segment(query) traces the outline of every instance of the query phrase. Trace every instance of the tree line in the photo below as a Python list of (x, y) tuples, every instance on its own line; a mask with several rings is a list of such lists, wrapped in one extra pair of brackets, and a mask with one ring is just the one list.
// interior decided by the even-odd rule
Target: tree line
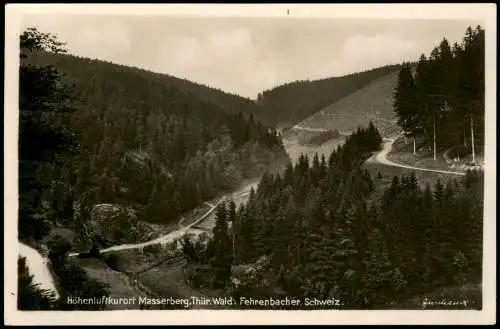
[(453, 148), (455, 156), (462, 156), (471, 154), (474, 162), (476, 153), (482, 153), (482, 148), (484, 144), (485, 84), (484, 78), (485, 68), (485, 47), (484, 30), (478, 25), (475, 29), (468, 27), (461, 43), (455, 43), (451, 46), (445, 37), (438, 46), (434, 48), (428, 57), (422, 54), (414, 70), (412, 65), (404, 63), (399, 73), (398, 82), (394, 95), (394, 108), (397, 114), (399, 126), (404, 130), (406, 136), (413, 139), (415, 153), (418, 145), (433, 150), (435, 158), (437, 151)]
[[(251, 114), (226, 110), (198, 98), (192, 93), (185, 94), (171, 85), (165, 84), (154, 74), (149, 75), (126, 67), (67, 55), (62, 43), (49, 34), (29, 28), (21, 37), (22, 59), (20, 69), (20, 153), (20, 233), (22, 237), (39, 239), (48, 231), (50, 222), (78, 229), (88, 220), (93, 206), (99, 203), (124, 203), (138, 209), (142, 219), (163, 224), (176, 219), (180, 213), (190, 210), (201, 202), (238, 185), (248, 174), (252, 166), (262, 160), (258, 158), (282, 149), (281, 139), (275, 129), (266, 127)], [(255, 154), (253, 161), (247, 157), (249, 153)]]
[[(326, 158), (315, 156), (312, 163), (303, 154), (295, 166), (290, 165), (282, 175), (264, 175), (256, 191), (252, 190), (248, 202), (236, 209), (234, 202), (223, 203), (218, 207), (213, 239), (207, 249), (208, 260), (214, 269), (214, 286), (220, 287), (228, 282), (232, 265), (253, 263), (264, 254), (270, 257), (275, 286), (284, 290), (286, 295), (300, 298), (309, 297), (323, 298), (334, 297), (343, 301), (345, 309), (366, 309), (383, 308), (391, 302), (431, 291), (435, 288), (450, 285), (459, 285), (481, 279), (482, 253), (483, 172), (470, 171), (462, 180), (436, 181), (435, 185), (421, 188), (414, 174), (394, 178), (380, 199), (373, 200), (372, 193), (379, 178), (373, 178), (361, 166), (369, 156), (380, 148), (381, 138), (374, 126), (359, 129)], [(255, 287), (247, 287), (242, 295), (255, 293)]]

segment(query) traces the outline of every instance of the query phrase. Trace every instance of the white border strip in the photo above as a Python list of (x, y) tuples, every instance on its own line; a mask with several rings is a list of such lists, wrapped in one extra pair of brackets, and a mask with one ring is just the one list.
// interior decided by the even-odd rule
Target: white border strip
[[(238, 5), (228, 4), (166, 5), (104, 4), (10, 4), (6, 5), (5, 36), (5, 82), (4, 127), (5, 135), (4, 148), (5, 152), (4, 187), (4, 248), (5, 288), (4, 299), (6, 324), (50, 324), (55, 325), (94, 324), (98, 325), (113, 324), (333, 324), (495, 324), (496, 296), (496, 140), (496, 4), (450, 4), (300, 4)], [(22, 17), (35, 14), (143, 16), (147, 15), (215, 17), (276, 17), (309, 18), (421, 19), (480, 20), (486, 32), (486, 122), (485, 172), (486, 184), (485, 191), (483, 311), (272, 311), (149, 311), (145, 313), (141, 311), (75, 312), (17, 312), (15, 293), (17, 289), (17, 253), (13, 252), (12, 246), (17, 244), (17, 133), (18, 68), (19, 61), (18, 38)]]

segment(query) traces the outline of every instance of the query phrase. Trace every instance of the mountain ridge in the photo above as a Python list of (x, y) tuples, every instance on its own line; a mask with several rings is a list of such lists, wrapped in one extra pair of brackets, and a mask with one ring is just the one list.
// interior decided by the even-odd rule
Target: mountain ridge
[[(167, 86), (176, 88), (187, 96), (192, 94), (202, 101), (209, 102), (220, 107), (227, 112), (241, 112), (248, 118), (251, 114), (258, 120), (268, 126), (280, 126), (294, 124), (313, 114), (317, 111), (360, 89), (378, 78), (399, 70), (400, 64), (387, 65), (367, 70), (355, 72), (349, 74), (310, 80), (298, 80), (285, 83), (259, 93), (256, 99), (243, 96), (206, 84), (164, 73), (160, 73), (149, 69), (116, 63), (109, 61), (84, 57), (71, 54), (37, 53), (35, 64), (51, 65), (60, 66), (67, 68), (71, 65), (87, 65), (96, 64), (108, 66), (118, 70), (127, 71), (152, 81), (159, 82)], [(306, 102), (297, 102), (299, 98), (306, 99)]]
[(257, 103), (264, 109), (263, 113), (267, 120), (281, 125), (287, 127), (295, 124), (303, 120), (324, 108), (336, 102), (342, 98), (366, 86), (377, 79), (399, 70), (400, 64), (396, 65), (389, 65), (370, 70), (350, 74), (345, 76), (328, 78), (310, 81), (295, 81), (266, 91), (259, 95)]

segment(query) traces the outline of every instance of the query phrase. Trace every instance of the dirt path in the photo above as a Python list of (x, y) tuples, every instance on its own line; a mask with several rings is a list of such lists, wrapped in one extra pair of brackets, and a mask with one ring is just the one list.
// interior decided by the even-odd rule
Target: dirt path
[(304, 127), (299, 125), (294, 125), (292, 129), (296, 129), (308, 131), (315, 132), (326, 132), (329, 130), (321, 128)]

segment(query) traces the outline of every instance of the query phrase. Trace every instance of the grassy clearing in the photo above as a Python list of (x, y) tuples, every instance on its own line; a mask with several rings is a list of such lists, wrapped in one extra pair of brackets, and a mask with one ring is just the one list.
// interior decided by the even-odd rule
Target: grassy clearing
[(319, 133), (312, 132), (306, 131), (292, 131), (290, 131), (294, 133), (288, 133), (284, 138), (284, 145), (287, 152), (293, 164), (295, 164), (301, 154), (306, 154), (311, 161), (317, 152), (319, 156), (324, 155), (327, 160), (331, 153), (337, 146), (343, 144), (345, 140), (345, 135), (338, 138), (331, 139), (320, 145), (304, 145), (300, 143), (301, 139), (309, 138), (315, 135), (319, 135)]
[(394, 142), (392, 150), (388, 155), (388, 159), (394, 162), (419, 167), (441, 170), (454, 171), (461, 172), (461, 170), (451, 167), (446, 160), (442, 152), (438, 152), (436, 156), (436, 160), (433, 159), (433, 154), (432, 149), (427, 148), (427, 149), (420, 148), (414, 156), (413, 151), (413, 143), (409, 138), (406, 142), (404, 138), (399, 138)]
[[(168, 248), (158, 245), (146, 247), (142, 250), (137, 249), (114, 252), (109, 254), (105, 254), (103, 258), (99, 259), (76, 259), (75, 261), (80, 263), (91, 278), (108, 285), (109, 296), (116, 298), (163, 297), (178, 296), (174, 294), (169, 294), (163, 295), (161, 289), (158, 293), (154, 288), (144, 284), (140, 278), (142, 273), (160, 273), (163, 271), (157, 272), (159, 268), (178, 266), (172, 265), (172, 261), (181, 265), (184, 263), (183, 256), (172, 258)], [(106, 309), (142, 309), (137, 299), (136, 304), (122, 305), (108, 305)], [(116, 257), (116, 264), (111, 268), (106, 262), (109, 257)], [(142, 305), (145, 309), (161, 309), (166, 307), (160, 305), (150, 305), (146, 306)]]
[(314, 134), (311, 136), (306, 136), (302, 140), (298, 140), (301, 145), (309, 145), (318, 147), (319, 146), (325, 143), (330, 140), (338, 138), (342, 137), (341, 136), (338, 130), (328, 130), (324, 132), (319, 132), (318, 134)]
[(409, 169), (397, 167), (388, 166), (374, 162), (368, 161), (362, 166), (369, 172), (374, 184), (375, 189), (369, 199), (371, 201), (379, 200), (383, 195), (384, 191), (390, 187), (393, 177), (396, 176), (401, 177), (402, 175), (409, 176), (413, 171), (418, 181), (421, 188), (425, 188), (425, 185), (428, 184), (432, 187), (439, 178), (444, 184), (449, 179), (456, 179), (458, 176), (433, 172), (415, 171)]
[(456, 179), (461, 176), (425, 171), (413, 170), (405, 168), (384, 165), (376, 162), (371, 158), (365, 162), (363, 166), (369, 173), (373, 180), (375, 189), (368, 201), (380, 200), (383, 195), (385, 190), (389, 188), (392, 180), (394, 176), (409, 176), (413, 172), (418, 181), (419, 184), (423, 189), (428, 183), (432, 188), (438, 179), (444, 184), (451, 179)]
[[(109, 296), (115, 298), (134, 298), (144, 297), (148, 296), (134, 285), (126, 274), (110, 269), (101, 259), (79, 259), (78, 261), (87, 273), (89, 277), (98, 281), (110, 285), (107, 289), (109, 292)], [(139, 309), (139, 305), (137, 301), (135, 304), (106, 305), (107, 310)]]
[(421, 171), (404, 168), (388, 166), (381, 164), (373, 162), (367, 162), (363, 165), (369, 172), (373, 178), (377, 178), (379, 171), (383, 177), (383, 180), (375, 179), (375, 183), (379, 182), (381, 190), (389, 186), (393, 176), (397, 176), (401, 177), (403, 175), (407, 176), (414, 172), (419, 183), (423, 188), (427, 183), (432, 186), (439, 179), (444, 183), (450, 179), (455, 179), (459, 177), (459, 176), (447, 174), (432, 172)]
[(116, 269), (124, 272), (133, 274), (134, 273), (142, 272), (178, 254), (179, 252), (176, 248), (176, 243), (173, 243), (165, 245), (158, 244), (146, 246), (141, 249), (132, 249), (116, 251), (104, 254), (104, 257), (114, 257), (116, 260)]
[[(206, 298), (206, 295), (191, 287), (185, 280), (184, 271), (185, 261), (181, 260), (176, 263), (165, 263), (141, 274), (137, 276), (138, 281), (145, 287), (160, 296), (166, 297), (191, 298), (191, 297)], [(193, 309), (206, 309), (210, 307), (201, 305), (193, 305)], [(184, 306), (178, 307), (184, 309)]]

